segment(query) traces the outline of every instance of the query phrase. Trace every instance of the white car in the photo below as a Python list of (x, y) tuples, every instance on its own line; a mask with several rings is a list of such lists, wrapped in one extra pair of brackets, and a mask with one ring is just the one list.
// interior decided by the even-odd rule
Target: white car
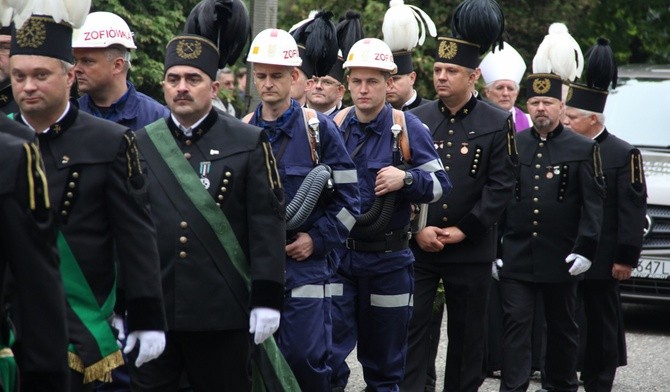
[(647, 224), (645, 228), (643, 248), (638, 267), (633, 270), (632, 278), (621, 283), (621, 295), (623, 300), (629, 302), (664, 302), (670, 304), (670, 65), (628, 65), (619, 68), (619, 83), (616, 89), (610, 91), (604, 114), (608, 130), (615, 135), (639, 148), (643, 156), (645, 176), (648, 195)]

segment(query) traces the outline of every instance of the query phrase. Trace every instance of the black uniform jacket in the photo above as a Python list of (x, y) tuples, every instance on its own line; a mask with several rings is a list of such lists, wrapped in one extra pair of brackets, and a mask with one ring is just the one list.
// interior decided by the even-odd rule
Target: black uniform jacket
[(603, 170), (607, 193), (604, 203), (602, 228), (595, 261), (591, 268), (586, 272), (585, 279), (612, 279), (612, 263), (618, 263), (637, 267), (641, 251), (646, 210), (646, 190), (641, 153), (638, 150), (626, 142), (611, 134), (606, 129), (595, 139), (599, 144)]
[(422, 251), (412, 240), (412, 249), (418, 262), (445, 263), (472, 263), (493, 262), (496, 254), (496, 223), (512, 197), (515, 180), (515, 170), (517, 158), (514, 130), (510, 113), (478, 100), (473, 96), (468, 103), (455, 114), (450, 113), (440, 100), (422, 106), (412, 111), (429, 129), (433, 136), (434, 144), (453, 185), (453, 191), (438, 201), (429, 205), (427, 225), (440, 227), (457, 226), (468, 236), (460, 243), (446, 246), (441, 252), (432, 253)]
[(0, 84), (0, 112), (7, 114), (19, 112), (19, 108), (17, 104), (14, 100), (11, 86), (9, 78)]
[[(11, 318), (15, 326), (16, 340), (13, 349), (20, 372), (21, 391), (64, 391), (69, 372), (67, 365), (67, 336), (64, 292), (58, 266), (59, 264), (49, 200), (45, 193), (47, 187), (40, 156), (36, 146), (9, 135), (0, 133), (0, 220), (0, 283), (4, 283), (6, 271), (10, 270), (15, 282), (13, 286), (15, 300), (11, 312)], [(3, 344), (7, 344), (7, 336), (3, 336)], [(6, 287), (0, 287), (0, 292), (5, 293)], [(21, 124), (12, 122), (15, 127)]]
[(431, 100), (423, 99), (417, 92), (417, 96), (415, 100), (410, 104), (402, 107), (402, 111), (409, 111), (420, 106), (422, 106), (428, 104), (432, 102)]
[(144, 164), (148, 166), (149, 196), (153, 217), (157, 230), (168, 326), (169, 330), (209, 330), (248, 329), (249, 308), (258, 306), (280, 309), (283, 302), (285, 232), (283, 194), (268, 141), (259, 128), (245, 124), (229, 115), (212, 111), (194, 131), (192, 137), (186, 137), (170, 118), (157, 121), (166, 121), (181, 150), (224, 213), (250, 265), (251, 295), (243, 280), (233, 267), (227, 254), (211, 228), (178, 187), (167, 185), (170, 175), (160, 168), (164, 163), (148, 136), (146, 128), (138, 131), (138, 140)]
[(594, 262), (601, 225), (604, 190), (598, 145), (595, 141), (584, 137), (559, 124), (557, 128), (543, 141), (533, 127), (516, 134), (519, 151), (519, 172), (514, 199), (507, 209), (503, 223), (502, 250), (503, 267), (500, 272), (502, 277), (534, 282), (564, 282), (579, 279), (584, 275), (572, 276), (567, 272), (572, 265), (565, 262), (565, 258), (571, 253), (577, 253)]
[[(133, 132), (115, 123), (97, 118), (70, 106), (67, 114), (38, 137), (49, 184), (49, 192), (56, 217), (57, 227), (63, 234), (100, 306), (105, 302), (114, 287), (117, 271), (125, 293), (125, 298), (116, 298), (126, 310), (128, 330), (165, 330), (165, 324), (159, 275), (159, 263), (154, 230), (147, 205), (140, 202), (146, 192), (145, 179), (141, 172)], [(69, 311), (70, 339), (77, 341), (84, 330), (80, 319)]]

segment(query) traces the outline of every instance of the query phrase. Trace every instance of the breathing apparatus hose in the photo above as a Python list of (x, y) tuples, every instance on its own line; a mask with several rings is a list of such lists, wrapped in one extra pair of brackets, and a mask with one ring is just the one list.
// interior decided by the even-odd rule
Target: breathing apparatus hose
[(309, 218), (325, 189), (332, 189), (333, 185), (331, 179), (332, 171), (328, 165), (323, 164), (319, 164), (312, 169), (307, 175), (300, 186), (294, 197), (286, 208), (286, 227), (287, 231), (296, 230)]

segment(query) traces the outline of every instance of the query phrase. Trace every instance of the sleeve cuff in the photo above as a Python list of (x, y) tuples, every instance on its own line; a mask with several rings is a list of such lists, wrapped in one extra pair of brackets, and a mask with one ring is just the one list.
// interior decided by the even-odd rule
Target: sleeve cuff
[(617, 246), (616, 257), (615, 262), (621, 264), (629, 265), (635, 268), (638, 266), (640, 253), (641, 253), (641, 248), (639, 247), (628, 245), (623, 245), (621, 244)]
[(487, 232), (487, 228), (481, 224), (479, 220), (471, 213), (467, 213), (458, 223), (457, 226), (466, 236), (470, 241), (476, 242), (483, 237), (486, 232)]
[(250, 308), (261, 307), (267, 307), (281, 311), (283, 306), (284, 298), (284, 285), (278, 282), (266, 280), (257, 280), (251, 282), (251, 289)]
[(308, 234), (309, 234), (313, 244), (313, 249), (312, 254), (316, 256), (320, 256), (324, 255), (324, 242), (322, 237), (319, 232), (316, 228), (314, 228), (310, 230), (309, 229)]
[(141, 330), (162, 331), (166, 331), (166, 320), (163, 305), (160, 299), (152, 298), (138, 298), (136, 299), (127, 300), (127, 327), (130, 332)]
[(576, 242), (571, 253), (575, 253), (583, 256), (592, 261), (595, 261), (596, 254), (598, 242), (590, 238), (583, 237), (579, 237)]

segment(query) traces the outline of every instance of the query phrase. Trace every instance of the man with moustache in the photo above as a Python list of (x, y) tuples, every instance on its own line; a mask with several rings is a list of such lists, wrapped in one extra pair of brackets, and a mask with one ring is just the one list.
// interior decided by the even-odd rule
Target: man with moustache
[(138, 131), (138, 144), (148, 169), (149, 186), (148, 195), (157, 232), (168, 328), (166, 350), (157, 360), (141, 367), (131, 366), (131, 384), (134, 391), (176, 391), (183, 372), (194, 391), (251, 391), (250, 359), (252, 349), (249, 333), (253, 334), (254, 344), (261, 345), (278, 328), (284, 283), (283, 244), (283, 193), (267, 139), (262, 132), (214, 109), (211, 101), (217, 95), (219, 84), (216, 77), (219, 52), (214, 43), (199, 35), (183, 34), (173, 38), (167, 45), (163, 86), (165, 99), (170, 109), (170, 116), (155, 122)]
[(579, 334), (575, 316), (578, 283), (595, 258), (600, 234), (604, 188), (598, 144), (563, 126), (560, 121), (564, 109), (561, 78), (557, 75), (536, 73), (528, 77), (527, 105), (534, 126), (517, 134), (519, 153), (519, 171), (513, 200), (506, 211), (505, 218), (502, 222), (500, 285), (504, 319), (502, 370), (500, 392), (525, 391), (529, 384), (528, 371), (531, 367), (531, 338), (534, 312), (538, 292), (541, 296), (547, 326), (543, 388), (549, 391), (577, 391), (578, 384), (576, 372)]

